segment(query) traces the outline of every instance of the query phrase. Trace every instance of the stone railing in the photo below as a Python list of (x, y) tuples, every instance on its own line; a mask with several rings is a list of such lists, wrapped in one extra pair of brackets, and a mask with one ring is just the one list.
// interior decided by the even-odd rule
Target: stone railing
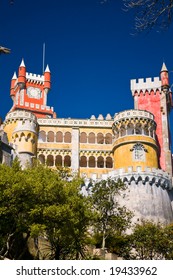
[(154, 115), (151, 113), (147, 111), (143, 110), (126, 110), (124, 111), (123, 111), (119, 113), (115, 114), (114, 118), (114, 122), (119, 121), (122, 119), (126, 119), (137, 118), (145, 118), (145, 119), (147, 118), (153, 120), (154, 120)]
[(35, 122), (37, 121), (37, 118), (33, 113), (22, 110), (16, 110), (13, 112), (11, 112), (6, 115), (5, 121), (4, 123), (15, 120), (20, 120), (29, 119)]
[(39, 125), (43, 125), (56, 126), (56, 125), (61, 126), (85, 127), (106, 127), (111, 128), (113, 123), (113, 120), (104, 120), (86, 119), (73, 119), (69, 118), (67, 119), (63, 118), (49, 119), (45, 119), (39, 118), (38, 121)]

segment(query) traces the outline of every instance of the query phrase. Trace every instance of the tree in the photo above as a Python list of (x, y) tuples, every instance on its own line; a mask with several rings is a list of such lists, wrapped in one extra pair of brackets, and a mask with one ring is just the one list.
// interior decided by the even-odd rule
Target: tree
[(161, 239), (159, 243), (159, 250), (162, 255), (164, 259), (169, 260), (173, 260), (173, 224), (170, 224), (162, 228), (162, 235)]
[(95, 218), (94, 229), (97, 233), (101, 235), (102, 241), (102, 248), (104, 252), (106, 246), (108, 246), (106, 243), (106, 239), (111, 236), (116, 234), (121, 235), (119, 234), (123, 232), (130, 226), (130, 222), (132, 217), (132, 213), (126, 209), (126, 207), (121, 205), (118, 201), (118, 196), (124, 195), (124, 191), (126, 188), (124, 184), (120, 181), (117, 182), (111, 178), (106, 179), (108, 180), (101, 180), (94, 184), (91, 188), (91, 199), (93, 206), (94, 211), (95, 209)]
[[(69, 181), (62, 179), (57, 171), (43, 166), (39, 164), (31, 168), (21, 169), (18, 161), (14, 161), (12, 168), (0, 164), (0, 254), (1, 258), (20, 259), (31, 259), (27, 245), (30, 238), (32, 237), (37, 245), (37, 240), (41, 237), (48, 239), (50, 257), (56, 259), (74, 259), (85, 258), (85, 247), (87, 242), (88, 228), (90, 224), (92, 213), (90, 209), (90, 204), (87, 197), (83, 197), (80, 191), (81, 181), (77, 176)], [(39, 259), (41, 256), (38, 248), (38, 253), (33, 257)]]
[(136, 15), (135, 17), (135, 21), (134, 28), (136, 32), (147, 31), (148, 31), (154, 28), (164, 29), (168, 27), (172, 23), (173, 9), (173, 0), (123, 0), (126, 10), (126, 11), (133, 10), (134, 10)]
[[(161, 251), (161, 244), (163, 245), (162, 241), (163, 235), (163, 230), (162, 226), (158, 223), (159, 224), (154, 224), (153, 222), (149, 221), (145, 221), (143, 220), (141, 224), (137, 224), (135, 225), (134, 230), (131, 236), (131, 248), (132, 249), (131, 259), (150, 260), (164, 259), (163, 258), (163, 246)], [(167, 245), (166, 242), (164, 246)]]
[[(18, 159), (14, 160), (12, 168), (8, 166), (4, 165), (0, 165), (0, 233), (1, 245), (0, 254), (1, 258), (7, 257), (11, 259), (16, 259), (24, 257), (26, 251), (26, 244), (28, 237), (28, 229), (27, 231), (28, 223), (28, 213), (31, 206), (33, 197), (32, 194), (32, 189), (27, 187)], [(24, 237), (23, 233), (26, 233)], [(20, 246), (18, 245), (20, 241)]]

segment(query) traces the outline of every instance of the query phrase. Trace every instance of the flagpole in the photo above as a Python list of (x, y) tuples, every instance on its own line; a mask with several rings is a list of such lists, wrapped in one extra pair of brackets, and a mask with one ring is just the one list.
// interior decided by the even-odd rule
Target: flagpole
[(44, 72), (45, 68), (44, 70), (45, 64), (44, 66), (45, 62), (45, 43), (43, 43), (43, 74)]

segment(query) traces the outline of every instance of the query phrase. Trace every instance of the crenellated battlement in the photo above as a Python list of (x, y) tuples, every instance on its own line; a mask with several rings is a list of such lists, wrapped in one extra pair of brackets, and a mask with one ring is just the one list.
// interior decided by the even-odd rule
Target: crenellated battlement
[(4, 123), (4, 124), (8, 124), (6, 123), (13, 121), (21, 120), (25, 121), (23, 120), (28, 119), (32, 121), (37, 122), (37, 117), (32, 113), (27, 111), (21, 110), (16, 110), (13, 112), (9, 112), (6, 116)]
[[(136, 170), (133, 167), (129, 166), (127, 171), (123, 168), (118, 169), (110, 172), (109, 175), (111, 177), (115, 178), (116, 180), (120, 179), (125, 183), (126, 181), (129, 185), (133, 181), (135, 181), (136, 184), (141, 181), (144, 185), (147, 182), (151, 183), (149, 184), (151, 185), (155, 184), (157, 186), (161, 186), (162, 188), (169, 189), (169, 190), (173, 188), (171, 181), (171, 178), (168, 173), (160, 169), (155, 168), (151, 168), (147, 167), (143, 172), (141, 166), (138, 166)], [(103, 179), (104, 177), (106, 175), (103, 175)]]
[(151, 113), (145, 110), (126, 110), (124, 111), (123, 111), (119, 113), (115, 114), (114, 119), (114, 121), (120, 121), (121, 119), (125, 120), (126, 119), (137, 118), (141, 119), (139, 118), (145, 118), (145, 119), (147, 118), (153, 120), (154, 120), (154, 115)]
[[(140, 166), (137, 167), (137, 170), (135, 169), (131, 166), (129, 166), (127, 171), (123, 168), (118, 169), (111, 171), (107, 174), (102, 174), (102, 176), (98, 178), (97, 174), (92, 174), (91, 179), (95, 181), (100, 180), (105, 180), (108, 178), (112, 178), (116, 180), (121, 179), (124, 183), (128, 183), (130, 186), (132, 182), (133, 182), (137, 184), (140, 182), (145, 185), (147, 182), (151, 185), (161, 186), (164, 189), (170, 190), (173, 189), (171, 178), (168, 173), (160, 169), (154, 168), (149, 168), (147, 167), (145, 171), (142, 171), (142, 167)], [(87, 187), (88, 183), (89, 185), (90, 179), (85, 179), (86, 185)]]
[(43, 75), (39, 75), (31, 73), (26, 72), (26, 78), (29, 82), (38, 83), (42, 84), (44, 81), (44, 76)]
[(143, 79), (145, 78), (136, 79), (132, 79), (130, 83), (130, 86), (132, 93), (133, 96), (136, 90), (138, 92), (142, 91), (149, 90), (147, 91), (159, 89), (161, 88), (161, 81), (159, 77), (155, 77), (153, 78), (149, 78)]
[(21, 132), (22, 133), (26, 131), (33, 132), (34, 134), (37, 133), (38, 126), (37, 122), (34, 121), (29, 119), (24, 119), (26, 120), (19, 120), (17, 123), (17, 125), (14, 130), (14, 134)]

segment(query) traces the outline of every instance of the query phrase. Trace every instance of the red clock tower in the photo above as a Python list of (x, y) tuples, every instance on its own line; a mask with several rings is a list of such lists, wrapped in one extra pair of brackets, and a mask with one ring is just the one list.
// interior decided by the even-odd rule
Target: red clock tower
[(51, 87), (51, 75), (48, 64), (43, 75), (38, 75), (26, 72), (26, 68), (23, 59), (19, 67), (18, 74), (18, 78), (15, 72), (11, 81), (11, 85), (10, 94), (13, 101), (13, 105), (10, 111), (19, 110), (24, 110), (31, 111), (39, 118), (51, 118), (56, 116), (53, 107), (47, 106), (47, 95)]

